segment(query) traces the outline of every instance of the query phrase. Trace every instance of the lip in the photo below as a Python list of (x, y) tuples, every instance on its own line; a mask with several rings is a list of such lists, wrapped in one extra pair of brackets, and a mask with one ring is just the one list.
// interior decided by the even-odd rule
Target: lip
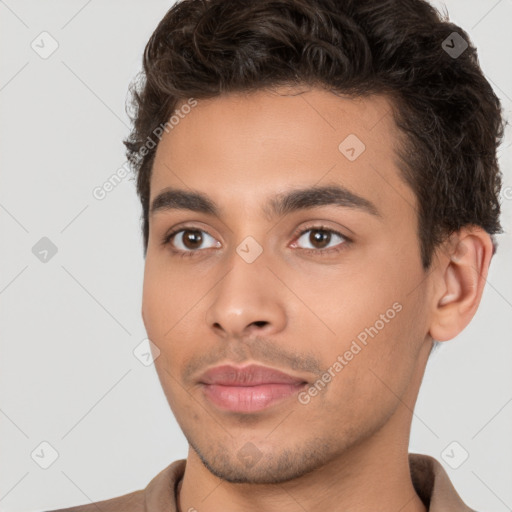
[(243, 367), (238, 367), (230, 365), (224, 365), (213, 368), (203, 373), (199, 380), (206, 398), (222, 410), (247, 413), (261, 411), (298, 393), (307, 383), (303, 378), (294, 376), (272, 368), (253, 364)]

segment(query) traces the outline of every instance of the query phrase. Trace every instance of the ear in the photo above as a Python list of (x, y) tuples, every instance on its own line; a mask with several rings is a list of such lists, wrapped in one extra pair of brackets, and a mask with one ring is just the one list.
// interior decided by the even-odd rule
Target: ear
[(493, 243), (489, 234), (480, 227), (471, 226), (462, 229), (452, 235), (447, 242), (438, 248), (437, 254), (438, 268), (435, 274), (435, 292), (432, 297), (433, 313), (429, 333), (435, 341), (446, 341), (455, 337), (466, 327), (475, 314), (480, 302), (487, 276), (489, 266), (494, 250)]

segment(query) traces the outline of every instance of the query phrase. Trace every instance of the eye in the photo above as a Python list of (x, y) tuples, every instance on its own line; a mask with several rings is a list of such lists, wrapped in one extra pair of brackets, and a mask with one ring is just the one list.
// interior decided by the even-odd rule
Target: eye
[[(349, 238), (334, 230), (323, 226), (313, 226), (302, 230), (294, 234), (295, 240), (290, 246), (309, 254), (322, 255), (343, 250), (347, 244), (351, 242)], [(162, 240), (162, 245), (169, 245), (171, 251), (179, 256), (194, 256), (200, 253), (200, 249), (207, 249), (221, 246), (220, 242), (203, 230), (192, 226), (177, 229), (165, 235)], [(310, 247), (300, 247), (301, 244), (310, 244)], [(211, 245), (204, 246), (205, 243)]]
[(299, 243), (310, 244), (310, 247), (299, 247), (299, 248), (308, 252), (318, 253), (329, 252), (336, 252), (343, 250), (343, 246), (350, 240), (337, 231), (321, 226), (313, 226), (301, 231), (298, 238), (292, 245), (294, 247)]
[(210, 248), (201, 246), (206, 242), (214, 243), (209, 247), (218, 247), (221, 245), (214, 238), (203, 230), (197, 228), (185, 227), (167, 234), (161, 242), (165, 245), (170, 245), (173, 252), (180, 253), (183, 255), (191, 255), (201, 249)]

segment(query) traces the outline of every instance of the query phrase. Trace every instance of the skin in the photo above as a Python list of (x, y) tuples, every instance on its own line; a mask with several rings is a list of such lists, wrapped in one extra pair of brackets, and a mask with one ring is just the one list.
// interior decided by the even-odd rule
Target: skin
[[(470, 226), (453, 235), (437, 251), (428, 272), (421, 265), (415, 194), (400, 177), (396, 150), (401, 136), (394, 123), (387, 97), (347, 98), (317, 88), (280, 90), (228, 95), (201, 101), (159, 142), (152, 173), (150, 202), (167, 187), (203, 192), (220, 207), (220, 216), (177, 209), (157, 210), (151, 217), (144, 280), (142, 314), (148, 336), (160, 352), (154, 362), (167, 400), (190, 445), (178, 502), (180, 510), (215, 511), (426, 511), (410, 480), (407, 454), (412, 412), (434, 338), (443, 341), (453, 338), (467, 325), (478, 307), (492, 253), (491, 239), (482, 229)], [(402, 307), (355, 356), (305, 405), (296, 396), (256, 413), (235, 413), (218, 409), (204, 395), (197, 379), (206, 369), (222, 364), (258, 363), (301, 377), (311, 385), (349, 349), (354, 340), (397, 303)], [(272, 217), (261, 210), (268, 198), (291, 189), (338, 183), (374, 204), (380, 215), (347, 206), (324, 205)], [(356, 134), (367, 148), (352, 162), (337, 147), (350, 134)], [(201, 230), (202, 242), (186, 245), (183, 231), (165, 246), (161, 241), (168, 232), (181, 226)], [(250, 264), (235, 250), (250, 235), (264, 251)], [(351, 242), (332, 234), (324, 243), (316, 241), (308, 230), (319, 225), (348, 237)], [(195, 252), (191, 258), (172, 253), (172, 242), (176, 250)], [(320, 254), (324, 247), (342, 250)], [(247, 449), (255, 458), (247, 463)]]

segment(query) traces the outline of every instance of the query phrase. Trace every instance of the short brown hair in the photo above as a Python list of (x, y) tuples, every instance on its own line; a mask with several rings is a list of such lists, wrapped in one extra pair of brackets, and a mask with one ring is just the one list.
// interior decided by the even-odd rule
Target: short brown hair
[[(476, 52), (466, 32), (443, 17), (425, 0), (184, 0), (175, 4), (165, 15), (147, 43), (143, 59), (143, 71), (132, 85), (131, 115), (134, 130), (124, 142), (129, 160), (137, 175), (137, 191), (142, 204), (142, 228), (146, 255), (149, 232), (148, 214), (151, 172), (157, 145), (148, 150), (147, 143), (156, 129), (168, 120), (179, 103), (191, 97), (199, 99), (216, 97), (229, 92), (249, 92), (281, 85), (315, 85), (350, 96), (384, 93), (392, 99), (394, 119), (405, 136), (399, 152), (402, 175), (418, 198), (418, 223), (422, 262), (425, 269), (430, 266), (433, 250), (448, 235), (467, 225), (481, 226), (491, 235), (502, 232), (499, 219), (501, 178), (496, 152), (503, 135), (503, 123), (500, 102), (480, 69)], [(459, 55), (449, 51), (457, 42)]]

